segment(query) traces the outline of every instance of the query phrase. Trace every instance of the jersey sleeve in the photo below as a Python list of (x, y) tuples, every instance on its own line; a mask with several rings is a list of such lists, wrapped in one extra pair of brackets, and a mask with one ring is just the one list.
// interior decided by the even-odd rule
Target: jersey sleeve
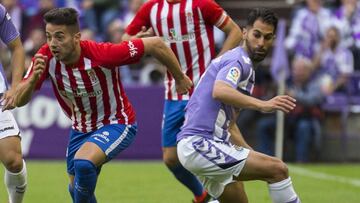
[(0, 5), (0, 37), (2, 41), (6, 44), (8, 44), (15, 39), (19, 37), (19, 33), (12, 21), (10, 15), (2, 5)]
[[(49, 58), (50, 57), (49, 52), (50, 52), (47, 46), (48, 45), (45, 45), (39, 49), (37, 53), (37, 54), (41, 54), (49, 57), (48, 58), (48, 59), (46, 63), (46, 67), (44, 71), (40, 76), (35, 86), (35, 90), (39, 90), (46, 78), (48, 78), (49, 74), (48, 72), (49, 68), (49, 63), (48, 65)], [(27, 71), (23, 79), (23, 81), (24, 81), (30, 78), (30, 77), (33, 73), (34, 67), (34, 62), (35, 58), (33, 57), (30, 65), (27, 69)]]
[(230, 18), (223, 9), (223, 8), (218, 5), (214, 0), (201, 0), (199, 4), (200, 9), (204, 19), (206, 23), (212, 24), (221, 29), (227, 23)]
[(136, 14), (132, 21), (127, 27), (125, 31), (128, 35), (135, 35), (139, 32), (141, 31), (142, 26), (144, 26), (148, 28), (151, 26), (150, 19), (150, 14), (151, 8), (154, 3), (155, 2), (149, 1), (148, 1), (142, 5)]
[(102, 66), (106, 68), (110, 68), (123, 65), (135, 63), (139, 61), (144, 54), (144, 45), (141, 39), (133, 39), (135, 40), (125, 41), (117, 44), (109, 43), (98, 43), (90, 41), (87, 41), (88, 45), (84, 51), (87, 52), (84, 57), (88, 57), (93, 61), (98, 65)]
[(242, 76), (242, 68), (240, 64), (238, 63), (233, 63), (221, 68), (216, 77), (217, 82), (218, 81), (222, 81), (228, 84), (234, 88), (235, 89), (236, 89), (241, 80)]

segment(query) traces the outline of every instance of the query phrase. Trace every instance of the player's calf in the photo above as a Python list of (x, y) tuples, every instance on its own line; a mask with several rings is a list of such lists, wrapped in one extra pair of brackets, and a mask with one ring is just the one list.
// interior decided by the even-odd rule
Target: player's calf
[[(4, 181), (7, 188), (8, 193), (9, 197), (9, 202), (12, 203), (21, 203), (23, 199), (24, 194), (26, 190), (27, 182), (27, 171), (25, 163), (25, 161), (21, 159), (21, 164), (16, 164), (16, 168), (13, 164), (14, 168), (10, 167), (9, 168), (15, 169), (13, 170), (18, 172), (13, 172), (9, 171), (6, 167)], [(14, 170), (19, 168), (20, 166), (20, 170)]]
[(74, 184), (74, 201), (75, 203), (86, 202), (90, 202), (91, 199), (95, 199), (94, 194), (95, 189), (97, 180), (97, 171), (96, 167), (91, 161), (82, 159), (75, 159), (74, 162), (75, 175)]

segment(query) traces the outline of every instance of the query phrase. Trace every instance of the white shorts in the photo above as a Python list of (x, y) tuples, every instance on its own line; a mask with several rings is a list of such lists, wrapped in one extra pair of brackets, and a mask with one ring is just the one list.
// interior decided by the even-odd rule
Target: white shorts
[(14, 117), (11, 112), (12, 111), (6, 111), (2, 112), (1, 108), (0, 110), (0, 139), (11, 136), (20, 136), (20, 132), (17, 124)]
[(234, 181), (233, 176), (238, 176), (244, 166), (249, 153), (248, 149), (228, 144), (228, 143), (219, 142), (198, 136), (190, 136), (179, 141), (177, 145), (177, 151), (180, 162), (185, 168), (197, 176), (212, 197), (218, 198), (223, 192), (226, 185)]

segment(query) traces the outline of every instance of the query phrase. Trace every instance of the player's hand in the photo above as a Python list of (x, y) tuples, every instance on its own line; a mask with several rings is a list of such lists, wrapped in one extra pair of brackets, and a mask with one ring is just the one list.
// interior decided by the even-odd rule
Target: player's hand
[(266, 113), (271, 113), (277, 110), (280, 110), (286, 113), (290, 112), (292, 110), (296, 107), (296, 103), (295, 105), (296, 100), (293, 98), (287, 95), (279, 95), (281, 96), (277, 96), (269, 100), (264, 102), (264, 105), (260, 108), (261, 112)]
[(187, 75), (184, 74), (184, 77), (181, 79), (176, 80), (176, 90), (178, 94), (186, 94), (190, 90), (193, 85), (192, 81), (190, 79)]
[(16, 107), (15, 100), (15, 95), (16, 91), (14, 86), (13, 88), (5, 92), (0, 100), (0, 102), (2, 106), (2, 111), (14, 109)]
[(152, 28), (151, 27), (148, 29), (144, 26), (142, 26), (141, 31), (136, 34), (136, 38), (141, 38), (150, 37), (154, 36), (154, 32)]
[(34, 60), (33, 75), (32, 73), (31, 80), (32, 82), (36, 82), (39, 78), (40, 76), (44, 71), (46, 67), (47, 60), (47, 56), (45, 56), (41, 54), (37, 54), (33, 57), (35, 58)]

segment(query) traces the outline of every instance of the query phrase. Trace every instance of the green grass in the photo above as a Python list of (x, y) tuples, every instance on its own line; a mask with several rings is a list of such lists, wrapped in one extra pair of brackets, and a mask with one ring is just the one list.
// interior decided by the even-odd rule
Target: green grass
[[(161, 162), (110, 162), (104, 166), (97, 186), (96, 193), (99, 203), (191, 203), (192, 194), (176, 181)], [(360, 182), (360, 164), (356, 165), (345, 164), (337, 165), (290, 165), (290, 171), (295, 187), (303, 202), (308, 203), (322, 202), (333, 203), (360, 203), (360, 185), (357, 186), (347, 182), (347, 180), (354, 180)], [(71, 202), (67, 190), (68, 179), (66, 173), (65, 162), (51, 162), (27, 161), (29, 178), (28, 185), (24, 203), (62, 203)], [(271, 202), (267, 190), (266, 184), (259, 181), (246, 182), (246, 190), (250, 202), (255, 203), (260, 203)], [(299, 168), (308, 170), (312, 172), (316, 172), (315, 177), (311, 177), (295, 172), (291, 171)], [(7, 196), (4, 185), (0, 183), (0, 202), (7, 202), (6, 198)], [(338, 181), (336, 178), (321, 178), (321, 174), (329, 175), (346, 181)], [(0, 173), (4, 173), (2, 167)]]

